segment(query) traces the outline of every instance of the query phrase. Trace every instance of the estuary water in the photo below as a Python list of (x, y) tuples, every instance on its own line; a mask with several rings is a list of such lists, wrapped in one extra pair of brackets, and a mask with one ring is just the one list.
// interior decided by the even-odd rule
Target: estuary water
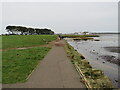
[(119, 60), (118, 54), (120, 53), (116, 52), (112, 52), (104, 47), (108, 47), (110, 48), (115, 47), (119, 47), (118, 42), (118, 35), (120, 34), (100, 34), (99, 36), (101, 37), (94, 37), (94, 39), (98, 39), (101, 41), (94, 41), (90, 40), (84, 41), (75, 41), (68, 39), (66, 39), (70, 45), (74, 47), (78, 52), (84, 56), (85, 56), (85, 58), (89, 61), (92, 66), (93, 67), (97, 69), (99, 69), (103, 71), (105, 75), (107, 75), (112, 82), (115, 87), (117, 88), (119, 87), (120, 89), (120, 85), (118, 83), (118, 70), (119, 72), (118, 68), (120, 68), (120, 67), (117, 63), (113, 63)]

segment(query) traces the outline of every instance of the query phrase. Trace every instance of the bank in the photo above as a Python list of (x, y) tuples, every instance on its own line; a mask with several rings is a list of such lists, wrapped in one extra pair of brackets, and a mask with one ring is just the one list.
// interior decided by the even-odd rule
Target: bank
[(114, 86), (112, 84), (111, 80), (104, 74), (102, 70), (99, 70), (92, 67), (89, 63), (84, 56), (77, 52), (78, 51), (74, 49), (71, 45), (67, 43), (67, 40), (66, 42), (65, 40), (66, 44), (64, 47), (66, 51), (68, 56), (66, 57), (68, 57), (72, 60), (71, 61), (79, 74), (81, 76), (82, 80), (82, 81), (86, 86), (88, 88), (114, 88)]

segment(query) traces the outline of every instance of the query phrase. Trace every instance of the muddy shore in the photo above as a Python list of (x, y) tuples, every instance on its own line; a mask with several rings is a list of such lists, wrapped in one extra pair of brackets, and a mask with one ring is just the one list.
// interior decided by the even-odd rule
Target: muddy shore
[[(116, 88), (120, 87), (120, 85), (118, 83), (118, 67), (120, 67), (120, 64), (118, 62), (120, 58), (117, 57), (119, 57), (118, 53), (120, 50), (118, 52), (118, 48), (115, 46), (118, 46), (118, 41), (117, 37), (118, 39), (117, 35), (113, 35), (113, 34), (111, 35), (100, 35), (100, 37), (96, 37), (95, 39), (99, 39), (101, 41), (94, 41), (90, 40), (84, 41), (80, 40), (82, 41), (75, 41), (68, 39), (67, 38), (68, 43), (74, 47), (79, 53), (83, 54), (86, 58), (87, 59), (88, 59), (90, 63), (93, 67), (104, 71), (105, 74), (109, 77)], [(109, 50), (112, 48), (112, 51)], [(106, 48), (107, 47), (109, 48)]]
[[(111, 63), (116, 64), (120, 66), (120, 58), (119, 57), (117, 58), (116, 56), (112, 55), (100, 55), (99, 57), (105, 60), (106, 61), (110, 62)], [(114, 53), (118, 53), (119, 55), (120, 51), (120, 47), (116, 47), (114, 46), (112, 47), (104, 47), (106, 50)]]
[[(120, 67), (120, 59), (116, 58), (115, 56), (107, 55), (100, 55), (102, 56), (98, 56), (108, 62), (119, 65)], [(103, 61), (103, 63), (104, 63), (104, 62)]]
[(105, 49), (111, 52), (118, 53), (120, 53), (120, 47), (116, 47), (115, 46), (111, 47), (104, 47)]

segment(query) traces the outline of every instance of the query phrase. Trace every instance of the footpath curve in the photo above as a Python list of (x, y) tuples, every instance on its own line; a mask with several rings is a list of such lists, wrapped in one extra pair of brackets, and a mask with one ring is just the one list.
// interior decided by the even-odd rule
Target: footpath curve
[(2, 87), (5, 88), (85, 88), (85, 85), (81, 82), (79, 74), (77, 72), (69, 59), (70, 58), (68, 58), (63, 46), (65, 45), (63, 44), (65, 44), (63, 40), (59, 40), (61, 41), (55, 42), (55, 44), (50, 51), (46, 56), (39, 64), (31, 75), (27, 81), (28, 82), (23, 83), (11, 84), (3, 84)]

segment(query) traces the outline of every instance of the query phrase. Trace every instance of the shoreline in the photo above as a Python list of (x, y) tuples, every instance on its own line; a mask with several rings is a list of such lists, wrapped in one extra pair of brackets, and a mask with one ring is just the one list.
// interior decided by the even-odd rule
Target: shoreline
[(103, 71), (93, 68), (92, 67), (89, 63), (89, 61), (85, 59), (85, 57), (79, 53), (78, 54), (77, 50), (74, 49), (70, 44), (66, 42), (66, 44), (65, 49), (67, 53), (69, 58), (70, 58), (72, 63), (73, 63), (76, 68), (76, 69), (81, 76), (85, 84), (88, 88), (114, 88), (113, 84), (112, 83), (108, 77), (103, 73)]
[[(100, 34), (102, 35), (98, 35), (101, 37), (96, 37), (93, 39), (98, 39), (101, 41), (94, 41), (90, 40), (86, 41), (75, 41), (66, 39), (70, 45), (74, 47), (78, 52), (82, 54), (88, 59), (90, 63), (93, 67), (101, 70), (104, 71), (105, 75), (107, 75), (111, 80), (113, 84), (116, 88), (119, 88), (120, 87), (118, 83), (118, 69), (119, 65), (115, 65), (118, 63), (118, 53), (114, 52), (111, 52), (105, 49), (104, 47), (111, 47), (109, 48), (113, 47), (118, 46), (117, 41), (117, 37), (118, 39), (117, 35), (112, 34), (110, 35)], [(118, 51), (117, 49), (116, 51)], [(112, 61), (111, 59), (112, 57)], [(103, 55), (105, 56), (102, 56)], [(110, 56), (107, 56), (108, 55)], [(104, 58), (101, 58), (102, 57)], [(108, 60), (105, 60), (106, 59)]]

